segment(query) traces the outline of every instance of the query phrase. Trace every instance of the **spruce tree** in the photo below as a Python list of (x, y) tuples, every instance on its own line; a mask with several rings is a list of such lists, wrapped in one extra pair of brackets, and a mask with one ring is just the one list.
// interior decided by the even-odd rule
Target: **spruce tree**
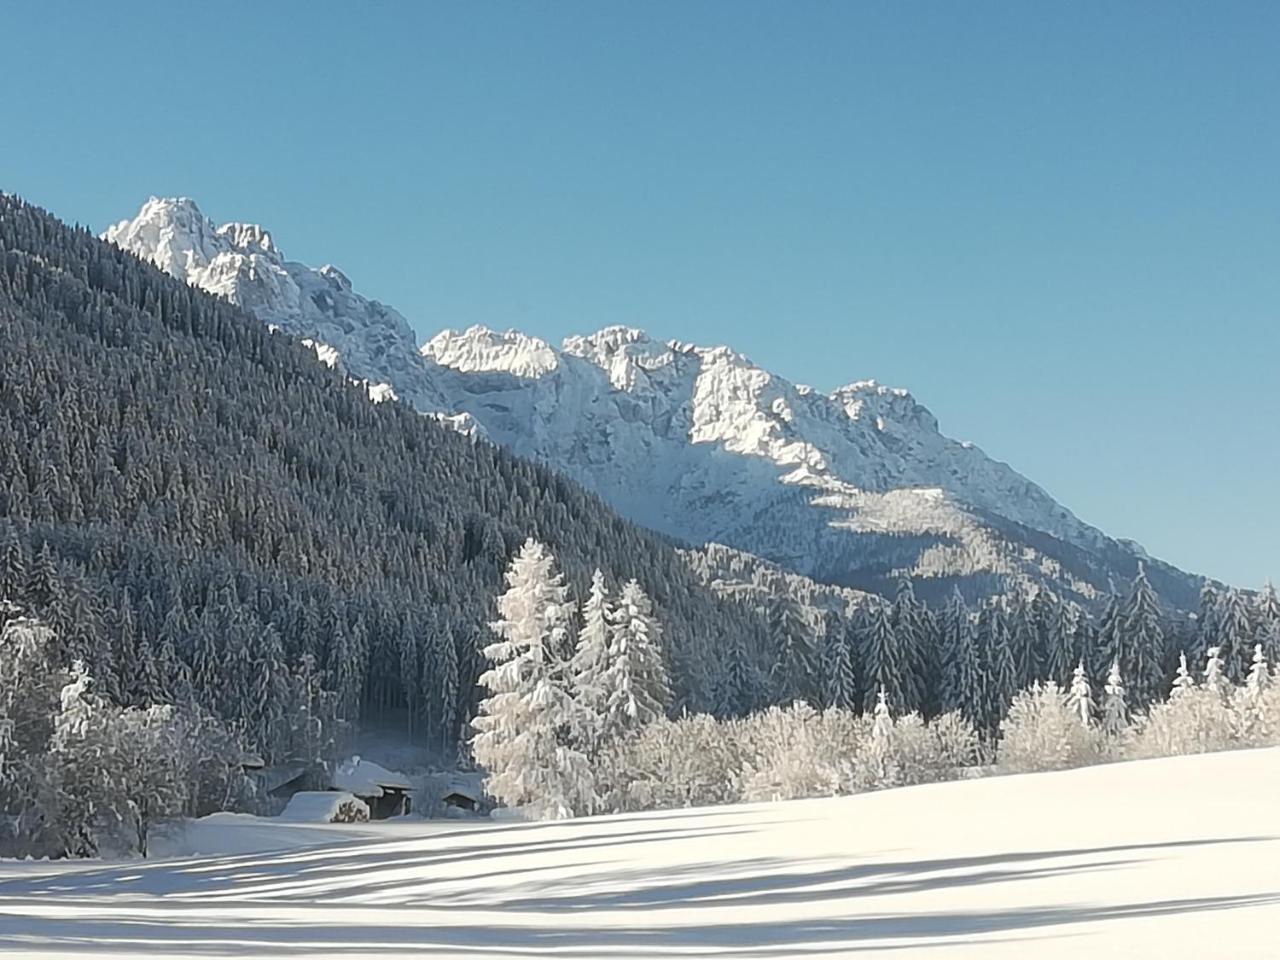
[(778, 704), (785, 705), (798, 700), (813, 704), (818, 701), (817, 655), (810, 628), (805, 622), (795, 598), (784, 592), (772, 602), (770, 613), (770, 627), (776, 651), (776, 656), (770, 675), (773, 697)]
[(1145, 565), (1140, 565), (1120, 620), (1125, 637), (1124, 649), (1125, 657), (1121, 661), (1121, 668), (1126, 679), (1130, 708), (1141, 711), (1160, 698), (1165, 690), (1165, 679), (1163, 667), (1165, 636), (1156, 596), (1146, 576)]
[(1068, 694), (1068, 704), (1071, 710), (1078, 718), (1082, 726), (1087, 727), (1091, 726), (1095, 718), (1096, 710), (1093, 700), (1092, 690), (1088, 679), (1083, 660), (1080, 660), (1074, 669)]
[(594, 753), (603, 734), (609, 696), (606, 674), (610, 664), (610, 622), (613, 612), (610, 608), (604, 575), (598, 567), (593, 574), (587, 597), (582, 606), (582, 622), (577, 635), (577, 645), (571, 664), (573, 693), (585, 712), (582, 747), (590, 754)]
[(1016, 671), (1003, 609), (998, 601), (985, 606), (979, 621), (979, 632), (983, 651), (986, 683), (982, 730), (991, 735), (995, 733), (1006, 714), (1013, 697), (1018, 691)]
[(1128, 727), (1128, 716), (1127, 695), (1121, 672), (1119, 660), (1113, 662), (1107, 677), (1102, 708), (1102, 730), (1111, 737), (1120, 737)]
[(894, 629), (889, 607), (882, 603), (874, 603), (867, 613), (862, 641), (864, 670), (863, 684), (864, 710), (873, 711), (881, 697), (886, 700), (890, 709), (902, 713), (906, 711), (907, 703), (904, 675), (909, 668)]
[(576, 707), (570, 692), (568, 663), (559, 656), (571, 631), (569, 593), (547, 548), (530, 538), (518, 553), (506, 574), (508, 589), (497, 599), (500, 618), (491, 625), (498, 639), (483, 649), (491, 665), (479, 678), (487, 693), (473, 722), (476, 732), (471, 744), (475, 760), (486, 771), (485, 784), (488, 793), (507, 805), (525, 807), (538, 816), (557, 819), (591, 811), (595, 801), (589, 758), (567, 742), (578, 730)]
[(606, 736), (616, 736), (636, 729), (663, 717), (671, 700), (670, 686), (661, 648), (661, 627), (653, 614), (651, 602), (635, 580), (625, 583), (609, 619), (609, 643), (606, 668), (600, 680), (606, 697), (604, 708), (604, 730)]

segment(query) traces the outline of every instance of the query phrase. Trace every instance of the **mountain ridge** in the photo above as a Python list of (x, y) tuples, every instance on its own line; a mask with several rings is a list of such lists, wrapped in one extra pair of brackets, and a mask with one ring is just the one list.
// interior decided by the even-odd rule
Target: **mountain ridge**
[(438, 419), (556, 467), (599, 494), (629, 518), (691, 544), (717, 542), (749, 552), (819, 581), (884, 593), (898, 576), (916, 577), (926, 593), (942, 594), (955, 585), (972, 597), (1039, 582), (1074, 598), (1092, 601), (1146, 562), (1166, 602), (1189, 608), (1202, 581), (1082, 521), (1033, 482), (976, 446), (946, 438), (932, 413), (906, 390), (863, 379), (825, 393), (774, 375), (731, 348), (656, 341), (638, 329), (611, 325), (591, 334), (567, 337), (559, 347), (516, 330), (443, 330), (419, 346), (406, 319), (393, 309), (357, 293), (337, 267), (312, 268), (284, 258), (267, 230), (251, 224), (215, 225), (190, 199), (149, 199), (137, 217), (114, 224), (102, 236), (172, 274), (231, 300), (262, 321), (330, 349), (344, 371)]

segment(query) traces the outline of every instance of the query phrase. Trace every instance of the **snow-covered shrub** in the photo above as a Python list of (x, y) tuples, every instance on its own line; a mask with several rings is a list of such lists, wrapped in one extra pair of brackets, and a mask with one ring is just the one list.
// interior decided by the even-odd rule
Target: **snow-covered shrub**
[(824, 717), (802, 701), (785, 708), (773, 707), (744, 721), (742, 725), (742, 743), (745, 748), (742, 791), (743, 799), (751, 801), (838, 795), (841, 791), (841, 771), (836, 761), (838, 754), (827, 737)]
[(980, 745), (978, 736), (972, 725), (958, 711), (939, 716), (926, 724), (918, 714), (910, 714), (895, 723), (892, 737), (893, 753), (899, 783), (906, 785), (951, 780), (962, 776), (962, 771), (978, 762)]
[(1079, 705), (1086, 702), (1067, 694), (1055, 683), (1051, 681), (1020, 692), (1014, 699), (1000, 729), (1001, 736), (997, 749), (997, 766), (1005, 772), (1021, 773), (1072, 768), (1102, 761), (1107, 757), (1108, 740), (1099, 727), (1084, 720), (1088, 715)]
[(1201, 686), (1187, 691), (1162, 703), (1153, 704), (1145, 716), (1138, 717), (1124, 751), (1126, 757), (1138, 759), (1201, 753), (1232, 749), (1242, 745), (1237, 732), (1238, 719), (1232, 707), (1232, 702), (1212, 688)]
[(661, 719), (647, 725), (633, 735), (612, 741), (604, 749), (597, 764), (597, 777), (602, 786), (603, 809), (613, 811), (674, 808), (731, 803), (740, 799), (742, 766), (735, 721), (721, 722), (707, 715), (695, 715), (677, 720)]

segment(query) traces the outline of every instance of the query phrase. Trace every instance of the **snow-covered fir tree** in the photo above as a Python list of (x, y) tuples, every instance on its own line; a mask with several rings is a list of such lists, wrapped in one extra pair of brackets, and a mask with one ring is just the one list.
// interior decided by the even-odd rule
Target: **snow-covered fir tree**
[(1082, 727), (1089, 727), (1094, 723), (1096, 716), (1096, 708), (1094, 703), (1092, 689), (1085, 668), (1083, 660), (1079, 660), (1073, 671), (1070, 687), (1067, 696), (1068, 706)]
[(796, 700), (815, 704), (819, 699), (817, 652), (812, 631), (805, 621), (796, 601), (789, 593), (785, 593), (772, 602), (769, 619), (771, 634), (777, 652), (770, 674), (771, 685), (775, 702), (784, 705)]
[(558, 656), (571, 632), (572, 605), (561, 574), (556, 570), (554, 558), (544, 545), (529, 538), (513, 560), (506, 574), (507, 589), (498, 599), (499, 619), (491, 625), (498, 639), (483, 649), (491, 666), (478, 680), (487, 692), (473, 723), (477, 732), (471, 743), (474, 760), (485, 770), (485, 789), (499, 801), (545, 818), (564, 818), (591, 811), (596, 800), (588, 758), (571, 744), (581, 739), (582, 720), (570, 691), (570, 664)]
[(635, 580), (626, 582), (609, 618), (607, 665), (601, 677), (601, 685), (605, 694), (603, 727), (606, 736), (620, 735), (663, 717), (671, 700), (671, 692), (661, 644), (661, 627), (653, 612), (652, 603)]
[(1146, 574), (1145, 564), (1140, 564), (1121, 617), (1121, 631), (1125, 637), (1121, 664), (1132, 709), (1139, 710), (1163, 696), (1166, 686), (1164, 666), (1165, 635), (1157, 600)]
[(1104, 689), (1104, 694), (1101, 713), (1101, 728), (1109, 737), (1118, 737), (1127, 729), (1129, 714), (1127, 694), (1121, 671), (1120, 663), (1117, 659), (1111, 666)]
[(604, 720), (608, 710), (609, 692), (606, 676), (610, 663), (611, 636), (609, 599), (603, 572), (598, 567), (593, 574), (588, 594), (582, 605), (582, 621), (578, 631), (576, 649), (571, 664), (573, 692), (585, 714), (582, 732), (582, 745), (588, 754), (594, 753), (604, 732)]
[(1196, 689), (1196, 682), (1188, 667), (1187, 657), (1185, 653), (1180, 653), (1177, 667), (1170, 694), (1170, 700), (1185, 695)]

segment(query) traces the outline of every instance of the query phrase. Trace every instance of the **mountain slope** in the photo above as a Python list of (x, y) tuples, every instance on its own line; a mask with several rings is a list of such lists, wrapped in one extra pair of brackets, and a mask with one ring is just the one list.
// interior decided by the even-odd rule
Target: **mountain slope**
[(284, 259), (263, 229), (236, 224), (216, 228), (189, 200), (151, 199), (135, 218), (110, 227), (104, 237), (205, 289), (228, 297), (264, 322), (333, 347), (342, 368), (353, 377), (387, 385), (411, 405), (566, 472), (637, 522), (690, 543), (719, 542), (760, 556), (820, 581), (882, 592), (901, 574), (917, 578), (919, 593), (937, 598), (958, 584), (972, 599), (1028, 582), (1046, 583), (1063, 594), (1087, 600), (1132, 577), (1141, 559), (1166, 602), (1192, 606), (1201, 581), (1091, 527), (1010, 467), (940, 433), (935, 417), (906, 392), (863, 380), (825, 394), (774, 376), (728, 348), (656, 343), (640, 331), (617, 327), (566, 340), (560, 348), (514, 331), (443, 331), (418, 350), (401, 315), (352, 291), (346, 278), (329, 266), (315, 270)]
[(626, 521), (564, 476), (442, 427), (399, 404), (377, 404), (291, 338), (220, 301), (12, 197), (0, 194), (0, 600), (15, 600), (57, 624), (70, 656), (88, 660), (100, 688), (126, 701), (148, 703), (193, 693), (225, 715), (252, 711), (254, 723), (289, 713), (261, 683), (309, 654), (326, 674), (346, 718), (403, 723), (450, 747), (471, 704), (493, 602), (511, 552), (529, 535), (549, 543), (573, 583), (583, 587), (595, 565), (615, 580), (636, 577), (657, 602), (680, 691), (691, 706), (700, 705), (702, 657), (724, 631), (741, 632), (761, 644), (765, 625), (745, 608), (713, 597), (666, 539)]

